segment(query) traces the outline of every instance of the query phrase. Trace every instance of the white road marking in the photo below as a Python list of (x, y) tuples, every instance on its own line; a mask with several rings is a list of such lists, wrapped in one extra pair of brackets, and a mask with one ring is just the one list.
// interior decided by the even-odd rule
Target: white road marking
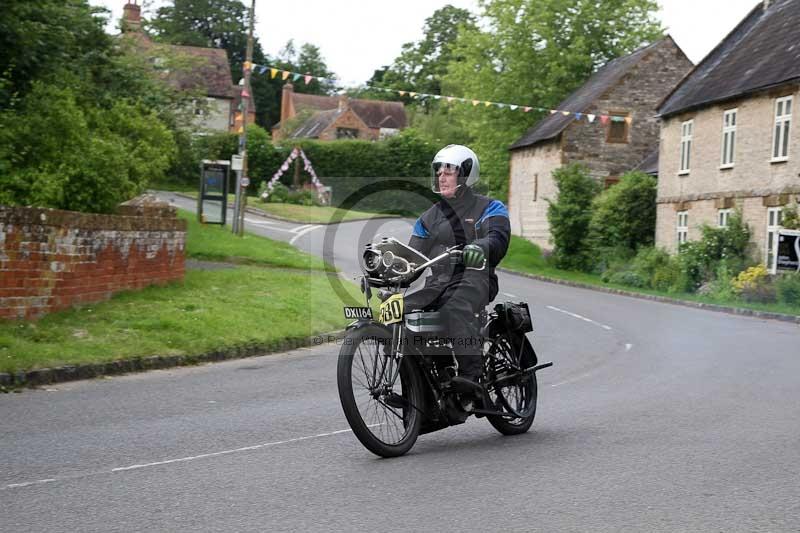
[(298, 239), (307, 233), (321, 227), (323, 227), (318, 225), (314, 225), (306, 228), (301, 231), (296, 233), (295, 237), (292, 238), (289, 243), (293, 246), (297, 239)]
[(556, 387), (575, 382), (591, 375), (591, 373), (586, 373), (579, 376), (554, 384), (551, 385), (551, 387)]
[(510, 298), (514, 298), (515, 299), (519, 297), (515, 295), (510, 293), (503, 292), (502, 294)]
[(625, 346), (625, 351), (628, 352), (629, 352), (633, 345), (628, 343), (626, 343)]
[(268, 225), (263, 229), (271, 230), (280, 231), (288, 233), (294, 233), (294, 230), (275, 226), (274, 223), (270, 222), (261, 221), (245, 218), (245, 221), (248, 223), (258, 225)]
[[(28, 482), (10, 484), (0, 487), (0, 491), (10, 489), (20, 488), (63, 480), (83, 478), (95, 475), (130, 471), (157, 466), (179, 463), (255, 450), (279, 445), (292, 443), (336, 435), (353, 431), (350, 429), (346, 429), (323, 433), (279, 441), (274, 441), (255, 445), (186, 457), (168, 460), (133, 465), (105, 470), (65, 476), (58, 478), (51, 478)], [(367, 427), (374, 427), (382, 424), (371, 424)]]
[(313, 224), (305, 224), (292, 229), (293, 232), (298, 233), (303, 230), (309, 227), (313, 226)]
[(56, 481), (56, 479), (44, 479), (30, 482), (22, 483), (10, 484), (5, 487), (7, 488), (18, 488), (30, 486), (40, 484), (48, 483)]
[(588, 322), (598, 326), (606, 330), (613, 330), (610, 326), (600, 323), (586, 317), (552, 306), (547, 305), (547, 308), (555, 311), (560, 312), (581, 320)]

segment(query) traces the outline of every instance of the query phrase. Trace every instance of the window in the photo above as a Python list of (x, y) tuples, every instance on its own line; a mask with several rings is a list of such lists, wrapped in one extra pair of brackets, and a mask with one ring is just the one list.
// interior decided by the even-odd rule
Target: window
[(686, 242), (688, 238), (688, 211), (682, 211), (677, 213), (677, 223), (676, 227), (677, 233), (677, 242), (679, 246)]
[(733, 210), (729, 208), (727, 209), (718, 209), (718, 228), (726, 228), (728, 225), (730, 217), (733, 211)]
[(336, 139), (357, 139), (359, 136), (359, 130), (354, 128), (344, 128), (340, 127), (336, 129)]
[(628, 143), (629, 129), (628, 127), (629, 121), (627, 117), (627, 113), (621, 112), (611, 112), (612, 115), (611, 120), (608, 124), (606, 142), (609, 143)]
[(604, 179), (604, 188), (607, 189), (614, 185), (616, 185), (620, 180), (618, 176), (609, 176)]
[(767, 210), (767, 224), (766, 257), (766, 264), (767, 268), (771, 273), (775, 273), (776, 269), (778, 241), (778, 232), (780, 229), (782, 221), (782, 207), (774, 207)]
[(734, 156), (736, 131), (737, 109), (726, 110), (723, 115), (722, 143), (721, 154), (721, 167), (726, 168), (734, 167)]
[(789, 138), (792, 109), (792, 96), (775, 99), (775, 119), (773, 143), (772, 161), (784, 161), (788, 159)]
[(683, 122), (681, 126), (680, 160), (680, 174), (688, 174), (690, 170), (690, 161), (693, 127), (693, 120), (688, 120), (690, 121)]

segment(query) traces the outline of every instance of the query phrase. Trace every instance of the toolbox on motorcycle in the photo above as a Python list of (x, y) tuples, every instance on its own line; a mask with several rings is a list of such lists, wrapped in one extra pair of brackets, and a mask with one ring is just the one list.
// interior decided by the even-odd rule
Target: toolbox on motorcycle
[(497, 314), (499, 319), (505, 326), (509, 332), (514, 332), (525, 333), (533, 331), (531, 317), (527, 303), (523, 302), (518, 303), (508, 302), (495, 304), (494, 310)]

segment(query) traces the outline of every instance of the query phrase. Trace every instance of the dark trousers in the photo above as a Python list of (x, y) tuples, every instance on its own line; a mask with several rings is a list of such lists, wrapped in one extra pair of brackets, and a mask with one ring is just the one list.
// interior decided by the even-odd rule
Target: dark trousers
[(404, 306), (406, 313), (415, 310), (438, 310), (442, 315), (446, 329), (445, 334), (451, 341), (458, 361), (460, 374), (476, 376), (482, 373), (480, 326), (475, 315), (491, 302), (497, 294), (498, 289), (496, 277), (478, 274), (466, 274), (460, 279), (442, 283), (433, 282), (413, 293), (406, 295), (404, 299)]

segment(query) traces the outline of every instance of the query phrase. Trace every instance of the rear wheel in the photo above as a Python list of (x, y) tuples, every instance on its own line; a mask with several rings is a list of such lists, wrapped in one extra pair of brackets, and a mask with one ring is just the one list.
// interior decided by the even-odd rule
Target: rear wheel
[(493, 339), (487, 349), (485, 375), (487, 379), (487, 391), (495, 409), (508, 413), (510, 417), (498, 416), (487, 416), (488, 422), (503, 435), (514, 435), (527, 432), (535, 419), (537, 396), (537, 383), (535, 373), (525, 376), (513, 377), (525, 369), (534, 366), (535, 362), (529, 354), (523, 355), (520, 347), (514, 345), (506, 335), (499, 335)]
[(337, 377), (340, 400), (347, 420), (357, 438), (368, 450), (382, 457), (393, 457), (405, 454), (413, 445), (418, 437), (422, 418), (422, 391), (418, 373), (409, 359), (405, 357), (401, 360), (399, 375), (392, 383), (397, 367), (396, 361), (385, 352), (393, 352), (388, 347), (392, 338), (387, 338), (386, 331), (373, 325), (349, 332), (345, 338), (338, 360)]

